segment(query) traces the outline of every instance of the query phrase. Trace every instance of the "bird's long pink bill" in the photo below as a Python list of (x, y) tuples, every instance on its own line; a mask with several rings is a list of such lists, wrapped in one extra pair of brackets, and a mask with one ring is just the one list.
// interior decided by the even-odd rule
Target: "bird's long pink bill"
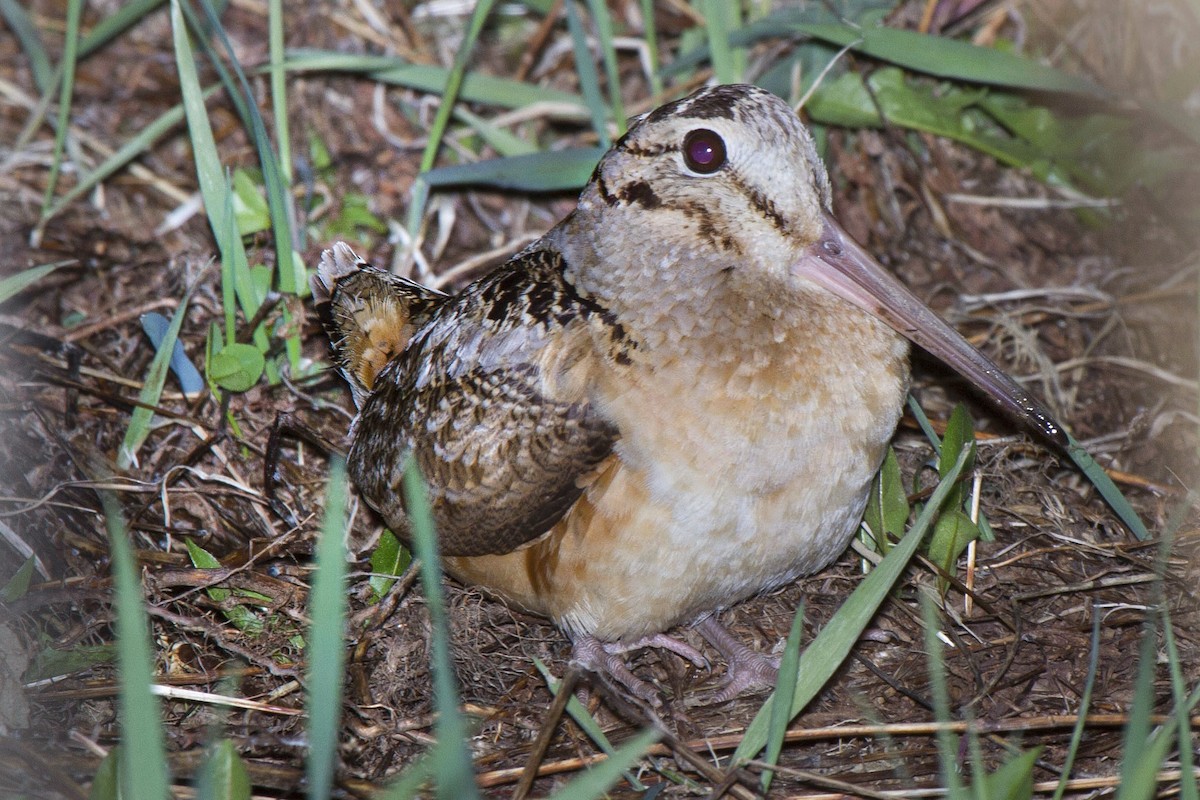
[(944, 362), (973, 383), (1001, 407), (1065, 449), (1068, 444), (1067, 435), (1048, 409), (931, 310), (883, 267), (830, 216), (825, 214), (823, 234), (794, 268), (796, 273), (876, 316), (898, 332)]

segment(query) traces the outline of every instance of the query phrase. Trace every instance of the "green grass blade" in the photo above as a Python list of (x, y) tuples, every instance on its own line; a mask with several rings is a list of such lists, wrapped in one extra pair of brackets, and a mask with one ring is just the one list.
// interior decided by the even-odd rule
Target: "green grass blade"
[(659, 739), (657, 731), (649, 730), (636, 735), (623, 744), (612, 756), (596, 765), (589, 768), (553, 795), (554, 800), (590, 800), (601, 797), (620, 779), (621, 775), (635, 763)]
[(74, 259), (61, 261), (30, 268), (0, 280), (0, 304), (21, 292), (55, 270), (66, 265), (75, 263)]
[[(942, 644), (937, 635), (939, 624), (937, 612), (932, 600), (926, 593), (921, 593), (920, 598), (926, 656), (935, 718), (941, 722), (950, 722), (952, 718), (944, 664), (941, 651)], [(958, 748), (956, 738), (952, 732), (945, 728), (939, 728), (936, 737), (940, 769), (945, 790), (949, 798), (962, 798), (967, 797), (957, 769), (957, 758)]]
[[(352, 72), (363, 73), (372, 80), (431, 93), (443, 92), (452, 71), (443, 67), (410, 63), (395, 57), (367, 56), (347, 54), (307, 48), (289, 48), (283, 68), (288, 71)], [(458, 93), (463, 101), (513, 109), (543, 103), (559, 105), (585, 115), (588, 109), (582, 98), (576, 94), (512, 80), (474, 73), (465, 73)]]
[(625, 113), (620, 88), (619, 66), (613, 41), (613, 29), (612, 20), (606, 4), (600, 0), (587, 0), (589, 12), (595, 24), (609, 98), (605, 116), (611, 115), (617, 129), (617, 135), (623, 135), (626, 130)]
[(347, 521), (347, 481), (344, 459), (333, 457), (330, 464), (330, 474), (321, 534), (316, 547), (316, 569), (310, 599), (309, 616), (312, 621), (309, 635), (306, 706), (309, 714), (308, 733), (309, 747), (306, 770), (308, 797), (317, 800), (331, 797), (340, 729), (346, 634), (346, 566), (344, 543)]
[(581, 92), (590, 114), (593, 129), (596, 133), (602, 146), (607, 148), (611, 143), (606, 124), (607, 108), (600, 91), (598, 74), (586, 41), (586, 33), (579, 18), (579, 13), (573, 0), (567, 0), (564, 5), (568, 24), (568, 29), (572, 40), (576, 74), (579, 81)]
[(442, 590), (439, 552), (429, 499), (415, 460), (410, 458), (405, 470), (403, 482), (405, 502), (412, 528), (414, 555), (421, 561), (421, 579), (431, 624), (431, 665), (433, 676), (436, 745), (433, 755), (433, 773), (436, 784), (436, 796), (448, 800), (468, 800), (479, 797), (470, 756), (466, 746), (467, 725), (459, 707), (458, 693), (450, 660), (448, 617)]
[(79, 31), (83, 5), (83, 0), (68, 0), (64, 46), (64, 52), (60, 66), (61, 77), (58, 114), (55, 132), (55, 139), (51, 165), (43, 200), (42, 219), (44, 220), (53, 200), (59, 174), (68, 132), (78, 50)]
[(1068, 433), (1068, 453), (1071, 459), (1084, 474), (1122, 521), (1139, 540), (1148, 540), (1149, 533), (1144, 523), (1120, 490), (1104, 470), (1075, 438)]
[(795, 23), (784, 27), (813, 37), (840, 47), (847, 46), (856, 52), (912, 70), (956, 81), (1010, 87), (1016, 89), (1085, 95), (1097, 98), (1109, 98), (1109, 92), (1091, 81), (1042, 64), (1029, 58), (992, 48), (982, 47), (962, 41), (905, 30), (884, 27), (860, 28), (844, 24)]
[(79, 58), (86, 58), (103, 47), (126, 30), (139, 22), (158, 7), (164, 5), (167, 0), (131, 0), (122, 5), (113, 13), (95, 25), (81, 41), (79, 48)]
[(34, 81), (38, 91), (44, 94), (50, 90), (54, 81), (54, 69), (46, 52), (39, 33), (25, 8), (14, 0), (0, 0), (0, 16), (16, 37), (29, 62)]
[[(811, 701), (842, 663), (912, 558), (962, 471), (968, 454), (964, 452), (935, 490), (910, 531), (867, 576), (803, 653), (800, 660), (799, 677), (790, 707), (789, 720), (793, 719)], [(766, 744), (774, 700), (769, 698), (756, 715), (734, 755), (734, 763), (743, 762), (755, 756)]]
[(1176, 706), (1175, 713), (1179, 746), (1177, 750), (1181, 775), (1180, 796), (1183, 800), (1200, 800), (1200, 793), (1194, 768), (1195, 743), (1186, 696), (1187, 692), (1180, 655), (1169, 613), (1165, 605), (1163, 607), (1164, 643), (1167, 656), (1173, 698)]
[(276, 140), (279, 152), (279, 161), (284, 183), (290, 185), (292, 180), (291, 165), (291, 153), (286, 84), (286, 73), (281, 67), (285, 57), (282, 0), (269, 0), (268, 9), (269, 35), (270, 83)]
[(740, 27), (740, 13), (739, 4), (727, 2), (727, 0), (703, 0), (701, 5), (705, 20), (709, 52), (715, 75), (720, 83), (734, 83), (740, 81), (743, 69), (742, 56), (733, 49), (730, 39), (730, 33)]
[[(276, 265), (279, 287), (282, 292), (295, 295), (306, 291), (306, 283), (302, 264), (293, 258), (292, 232), (295, 226), (291, 223), (289, 195), (283, 180), (279, 160), (271, 145), (262, 117), (254, 100), (254, 94), (235, 54), (234, 50), (210, 0), (202, 0), (201, 4), (210, 25), (225, 49), (244, 98), (250, 130), (254, 141), (266, 189), (276, 255)], [(295, 343), (295, 362), (299, 356), (299, 339)]]
[(418, 177), (412, 188), (412, 197), (408, 211), (406, 228), (410, 235), (415, 239), (423, 217), (428, 196), (428, 185), (422, 176), (433, 167), (453, 110), (459, 98), (459, 92), (463, 84), (467, 64), (483, 26), (496, 0), (480, 0), (474, 8), (461, 44), (446, 78), (437, 112), (430, 128), (427, 144), (422, 155)]
[(115, 595), (115, 628), (118, 646), (119, 716), (121, 726), (122, 758), (121, 771), (123, 797), (143, 799), (168, 798), (168, 779), (163, 727), (158, 700), (151, 692), (153, 677), (149, 619), (145, 610), (137, 569), (126, 526), (117, 501), (109, 491), (99, 491), (110, 543)]
[(663, 92), (663, 82), (660, 67), (661, 60), (659, 53), (656, 25), (654, 17), (654, 0), (641, 0), (641, 11), (644, 28), (645, 39), (649, 58), (650, 73), (649, 77), (651, 94), (659, 97)]
[(519, 191), (559, 191), (580, 188), (585, 184), (599, 159), (607, 150), (598, 148), (575, 148), (440, 167), (432, 170), (423, 177), (429, 187), (441, 187), (467, 185), (483, 185)]
[[(159, 401), (179, 333), (195, 284), (185, 292), (172, 318), (170, 326), (165, 333), (148, 370), (139, 398), (146, 405), (155, 406)], [(117, 468), (124, 470), (136, 463), (137, 451), (148, 436), (153, 416), (152, 410), (143, 405), (134, 408), (122, 445), (118, 453)]]
[[(779, 669), (777, 681), (771, 697), (785, 698), (794, 696), (797, 682), (805, 608), (803, 602), (794, 616)], [(777, 764), (781, 753), (790, 719), (787, 705), (778, 701), (772, 704), (766, 749), (762, 760), (767, 764), (773, 766)], [(774, 769), (765, 769), (761, 776), (761, 785), (764, 796), (768, 793), (774, 776)]]
[(479, 134), (480, 138), (498, 152), (502, 157), (509, 157), (519, 155), (530, 155), (539, 151), (536, 145), (513, 134), (506, 129), (495, 125), (464, 107), (460, 106), (455, 108), (453, 116), (468, 125)]

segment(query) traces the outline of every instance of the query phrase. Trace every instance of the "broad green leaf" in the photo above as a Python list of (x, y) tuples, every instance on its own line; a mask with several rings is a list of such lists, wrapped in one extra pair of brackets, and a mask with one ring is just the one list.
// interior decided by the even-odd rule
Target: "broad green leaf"
[[(928, 545), (928, 554), (931, 561), (939, 566), (948, 574), (954, 574), (957, 561), (969, 543), (979, 537), (979, 528), (961, 508), (953, 508), (947, 507), (939, 517)], [(939, 591), (945, 593), (949, 583), (939, 576), (938, 581)]]
[(396, 579), (404, 573), (412, 561), (411, 553), (390, 530), (385, 530), (370, 557), (371, 575), (369, 582), (373, 601), (378, 601), (390, 590)]
[(251, 796), (251, 786), (247, 770), (232, 741), (228, 739), (220, 739), (211, 750), (202, 768), (197, 789), (197, 797), (207, 800), (248, 800)]
[(68, 649), (63, 650), (47, 647), (38, 651), (24, 674), (24, 681), (33, 682), (65, 676), (88, 670), (97, 665), (110, 663), (117, 658), (117, 650), (114, 644), (90, 645), (77, 644)]
[(253, 345), (235, 342), (214, 353), (207, 366), (209, 379), (222, 389), (236, 393), (248, 391), (256, 385), (264, 370), (265, 360), (261, 352)]
[[(237, 629), (250, 634), (260, 634), (265, 627), (262, 619), (250, 609), (238, 604), (230, 604), (222, 607), (222, 615)], [(185, 537), (184, 542), (191, 561), (195, 567), (202, 569), (219, 569), (223, 565), (213, 555), (198, 545), (190, 537)], [(205, 591), (208, 597), (215, 603), (225, 604), (233, 594), (243, 597), (250, 597), (265, 603), (272, 602), (270, 598), (259, 593), (242, 590), (233, 590), (217, 586), (208, 586)]]
[(233, 206), (239, 234), (245, 236), (267, 230), (271, 227), (271, 219), (267, 202), (259, 187), (244, 169), (235, 169), (232, 176)]
[(89, 800), (121, 800), (120, 779), (120, 765), (122, 758), (121, 745), (117, 745), (110, 750), (100, 763), (92, 780), (88, 795)]
[(890, 549), (893, 540), (897, 540), (902, 536), (911, 510), (907, 498), (899, 465), (893, 448), (889, 447), (880, 471), (873, 480), (864, 519), (875, 539), (872, 545), (879, 553), (885, 555)]
[(11, 603), (25, 596), (31, 583), (36, 557), (30, 556), (21, 565), (0, 591), (0, 602)]
[(1012, 757), (994, 772), (984, 777), (982, 781), (982, 797), (992, 800), (1027, 800), (1033, 796), (1033, 772), (1043, 749), (1039, 746), (1031, 750)]

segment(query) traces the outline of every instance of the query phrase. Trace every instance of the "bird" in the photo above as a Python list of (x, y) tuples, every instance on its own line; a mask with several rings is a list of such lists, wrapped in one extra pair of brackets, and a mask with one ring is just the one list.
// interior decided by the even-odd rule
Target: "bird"
[(709, 86), (639, 117), (600, 159), (572, 212), (508, 262), (451, 295), (372, 267), (341, 241), (324, 252), (311, 285), (339, 368), (356, 403), (347, 468), (359, 494), (402, 539), (410, 526), (399, 484), (410, 457), (426, 480), (444, 566), (452, 576), (531, 613), (548, 617), (570, 638), (574, 662), (621, 682), (634, 696), (657, 703), (656, 687), (633, 673), (624, 656), (642, 647), (661, 647), (704, 667), (706, 655), (670, 631), (692, 625), (726, 660), (725, 680), (712, 703), (773, 683), (779, 662), (741, 642), (718, 622), (719, 613), (742, 601), (823, 569), (844, 550), (860, 524), (871, 484), (897, 426), (909, 386), (910, 341), (951, 366), (1007, 411), (1055, 443), (1065, 443), (1064, 432), (1048, 410), (909, 291), (844, 230), (833, 214), (830, 179), (805, 124), (783, 99), (752, 85)]

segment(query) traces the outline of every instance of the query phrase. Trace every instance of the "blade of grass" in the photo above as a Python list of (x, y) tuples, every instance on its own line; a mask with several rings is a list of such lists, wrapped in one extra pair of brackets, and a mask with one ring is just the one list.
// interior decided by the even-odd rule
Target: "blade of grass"
[(268, 9), (269, 35), (270, 82), (276, 139), (279, 152), (279, 163), (284, 183), (290, 185), (292, 180), (290, 139), (286, 87), (286, 74), (282, 67), (285, 55), (282, 0), (269, 0)]
[(66, 265), (76, 263), (74, 259), (69, 259), (27, 269), (0, 280), (0, 304), (23, 291), (27, 288), (55, 270)]
[[(771, 696), (785, 698), (794, 696), (797, 682), (805, 608), (803, 602), (795, 613), (779, 669), (777, 681)], [(772, 766), (776, 765), (780, 756), (789, 722), (788, 707), (780, 700), (772, 705), (765, 753), (762, 759), (765, 763)], [(761, 786), (764, 796), (768, 793), (775, 773), (774, 769), (765, 769), (761, 776)]]
[(109, 491), (98, 491), (103, 508), (110, 544), (115, 594), (115, 626), (118, 648), (119, 713), (122, 745), (122, 793), (124, 797), (152, 799), (168, 797), (168, 778), (162, 719), (158, 699), (150, 692), (153, 679), (149, 620), (145, 610), (135, 560), (118, 502)]
[(600, 145), (607, 149), (611, 143), (606, 123), (608, 110), (600, 91), (598, 74), (587, 42), (587, 38), (574, 0), (567, 0), (564, 4), (569, 32), (571, 37), (575, 62), (575, 71), (579, 81), (580, 89), (591, 116), (592, 126), (599, 139)]
[(621, 84), (618, 63), (614, 44), (612, 19), (607, 6), (602, 0), (587, 0), (589, 11), (595, 23), (602, 57), (609, 97), (610, 111), (616, 126), (618, 137), (626, 132), (626, 117), (620, 91)]
[(309, 750), (307, 756), (306, 772), (308, 797), (316, 800), (331, 797), (340, 727), (343, 676), (345, 666), (346, 584), (346, 566), (344, 548), (346, 525), (347, 480), (344, 459), (332, 457), (323, 524), (316, 548), (316, 571), (311, 592), (309, 614), (312, 622), (309, 634), (306, 706), (309, 714), (308, 731)]
[(570, 148), (570, 149), (493, 159), (467, 164), (450, 165), (433, 169), (423, 177), (429, 187), (442, 187), (460, 185), (485, 185), (520, 191), (557, 191), (580, 188), (585, 184), (599, 159), (607, 151), (603, 148)]
[(554, 800), (589, 800), (603, 796), (620, 778), (659, 738), (658, 733), (653, 730), (647, 730), (630, 738), (610, 757), (586, 770), (553, 795)]
[(654, 97), (661, 96), (663, 92), (663, 83), (660, 71), (660, 60), (655, 19), (654, 20), (655, 5), (653, 0), (641, 0), (641, 9), (644, 32), (649, 61), (649, 77), (651, 93)]
[(16, 37), (29, 62), (35, 85), (40, 93), (44, 95), (51, 90), (54, 79), (54, 69), (47, 54), (38, 31), (25, 8), (14, 0), (0, 0), (0, 15)]
[(1068, 432), (1068, 453), (1071, 459), (1084, 474), (1122, 521), (1138, 539), (1144, 541), (1149, 538), (1149, 533), (1144, 523), (1120, 490), (1105, 471), (1073, 436)]
[(1169, 612), (1164, 604), (1162, 608), (1164, 639), (1173, 697), (1175, 704), (1178, 745), (1177, 751), (1181, 774), (1180, 797), (1184, 800), (1198, 800), (1200, 793), (1194, 768), (1195, 743), (1186, 701), (1187, 690), (1181, 665), (1181, 661)]
[(422, 176), (433, 167), (452, 112), (463, 84), (467, 64), (483, 26), (496, 0), (480, 0), (474, 8), (461, 44), (446, 78), (439, 106), (429, 131), (427, 144), (423, 152), (417, 179), (413, 183), (411, 200), (405, 227), (415, 242), (423, 218), (428, 194), (428, 185)]
[[(937, 635), (939, 624), (937, 612), (932, 600), (926, 593), (921, 593), (920, 600), (924, 631), (924, 639), (931, 694), (936, 719), (948, 723), (952, 718), (944, 664), (941, 652), (942, 644)], [(958, 773), (957, 764), (958, 748), (956, 738), (948, 728), (942, 727), (937, 732), (936, 739), (943, 785), (949, 798), (964, 798), (966, 794)]]
[[(799, 676), (788, 716), (790, 721), (811, 701), (842, 663), (881, 604), (898, 580), (930, 527), (964, 467), (968, 452), (964, 451), (957, 462), (939, 484), (908, 533), (875, 567), (805, 650), (800, 659)], [(756, 715), (734, 755), (733, 763), (741, 763), (754, 757), (766, 744), (774, 700), (770, 697)]]
[(734, 83), (740, 80), (744, 64), (738, 63), (745, 60), (733, 49), (730, 39), (730, 32), (741, 27), (739, 4), (720, 0), (703, 0), (701, 5), (704, 17), (710, 57), (717, 80), (721, 83)]
[(122, 5), (110, 15), (99, 22), (82, 38), (79, 48), (79, 59), (86, 58), (103, 47), (126, 30), (139, 22), (160, 6), (164, 5), (167, 0), (131, 0)]
[(420, 560), (422, 585), (430, 619), (431, 633), (431, 668), (433, 673), (434, 707), (437, 717), (434, 725), (437, 742), (433, 756), (433, 773), (436, 784), (436, 796), (448, 800), (469, 800), (479, 796), (466, 743), (467, 726), (459, 707), (458, 694), (449, 653), (449, 626), (442, 588), (439, 552), (430, 505), (423, 480), (414, 459), (409, 458), (403, 477), (404, 498), (412, 528), (414, 555)]
[(201, 769), (199, 780), (196, 789), (196, 797), (202, 800), (251, 800), (251, 786), (247, 770), (231, 739), (221, 739), (211, 749)]
[(138, 450), (149, 434), (153, 411), (148, 407), (157, 405), (162, 391), (180, 329), (182, 325), (192, 293), (197, 285), (198, 281), (187, 288), (172, 318), (170, 326), (165, 333), (148, 370), (139, 398), (142, 404), (133, 410), (126, 433), (118, 454), (117, 467), (123, 471), (136, 463)]
[[(307, 48), (288, 48), (287, 61), (281, 66), (288, 71), (314, 71), (363, 73), (372, 80), (431, 93), (443, 92), (452, 71), (443, 67), (410, 63), (395, 57), (353, 55)], [(553, 104), (576, 109), (579, 113), (587, 113), (587, 107), (579, 95), (536, 85), (475, 73), (464, 73), (458, 95), (468, 102), (513, 109), (541, 103)]]
[(42, 220), (52, 204), (59, 174), (68, 132), (78, 50), (79, 31), (83, 5), (83, 0), (68, 0), (63, 56), (59, 66), (62, 74), (60, 89), (58, 115), (55, 130), (55, 139), (50, 171), (43, 199)]

